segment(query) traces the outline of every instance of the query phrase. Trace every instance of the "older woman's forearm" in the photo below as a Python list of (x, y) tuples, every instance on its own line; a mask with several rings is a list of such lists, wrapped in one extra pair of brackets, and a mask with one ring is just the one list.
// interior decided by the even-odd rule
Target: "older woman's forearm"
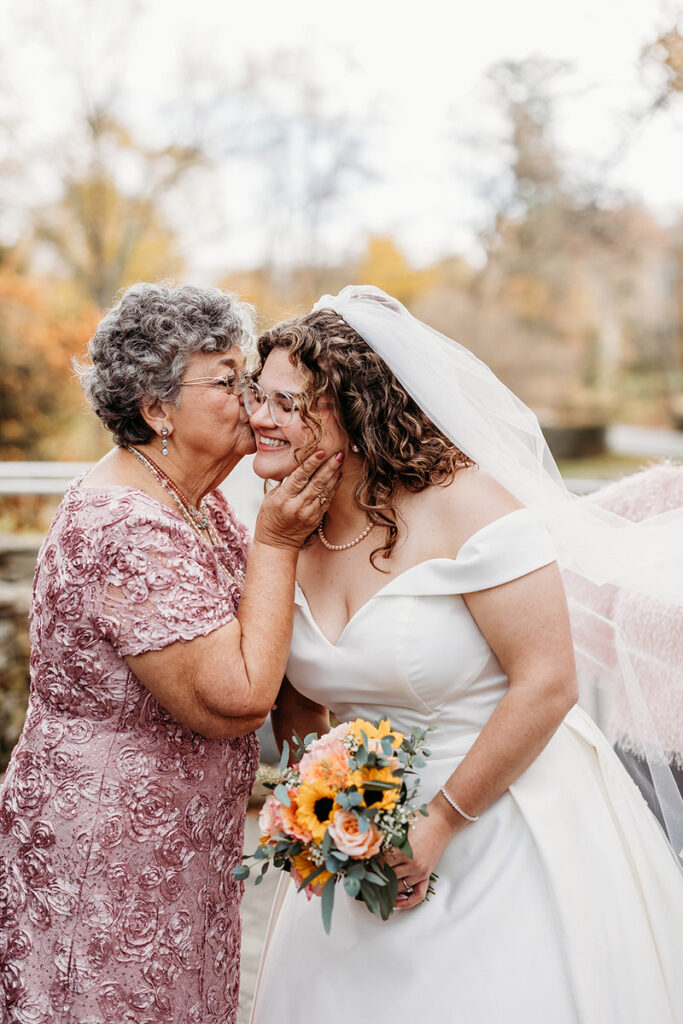
[(276, 547), (254, 540), (250, 549), (245, 586), (238, 613), (240, 632), (240, 651), (243, 669), (240, 687), (245, 712), (267, 715), (275, 700), (285, 673), (293, 625), (295, 576), (299, 549), (288, 547)]

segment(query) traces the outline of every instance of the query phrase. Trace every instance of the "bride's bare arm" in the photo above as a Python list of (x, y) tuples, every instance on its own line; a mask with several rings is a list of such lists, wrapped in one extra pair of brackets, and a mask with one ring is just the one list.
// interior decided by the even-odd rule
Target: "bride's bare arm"
[[(528, 768), (548, 742), (578, 697), (574, 656), (565, 593), (556, 562), (505, 584), (464, 596), (467, 606), (510, 681), (507, 691), (465, 758), (444, 784), (447, 793), (469, 816), (479, 816)], [(429, 874), (454, 835), (471, 824), (451, 806), (439, 791), (428, 804), (429, 818), (418, 820), (411, 841), (415, 855), (412, 861), (401, 858), (396, 872), (414, 886), (414, 895), (400, 901), (402, 907), (410, 907), (424, 899)]]
[(276, 703), (271, 713), (271, 720), (276, 741), (281, 751), (285, 739), (290, 743), (295, 732), (302, 739), (307, 735), (314, 732), (321, 736), (330, 730), (329, 712), (322, 706), (309, 700), (294, 689), (289, 681), (285, 676)]

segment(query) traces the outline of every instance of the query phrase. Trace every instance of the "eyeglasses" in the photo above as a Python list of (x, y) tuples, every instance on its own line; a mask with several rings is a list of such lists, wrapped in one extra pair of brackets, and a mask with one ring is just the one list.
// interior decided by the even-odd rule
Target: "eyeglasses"
[(286, 427), (291, 423), (295, 412), (301, 409), (302, 394), (294, 394), (280, 390), (276, 390), (267, 394), (256, 381), (246, 377), (241, 387), (245, 410), (250, 417), (254, 415), (267, 403), (271, 418), (278, 427)]
[(203, 377), (185, 381), (182, 381), (180, 386), (189, 386), (198, 385), (211, 386), (224, 389), (228, 393), (237, 396), (241, 394), (245, 379), (243, 375), (229, 374), (223, 377)]

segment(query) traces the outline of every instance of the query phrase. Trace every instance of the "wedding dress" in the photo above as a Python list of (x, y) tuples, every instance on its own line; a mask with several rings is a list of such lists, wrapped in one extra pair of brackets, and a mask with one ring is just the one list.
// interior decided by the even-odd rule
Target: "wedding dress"
[[(576, 706), (532, 765), (473, 823), (455, 836), (438, 865), (436, 891), (429, 901), (380, 921), (338, 888), (330, 935), (323, 931), (319, 901), (297, 893), (287, 875), (282, 879), (269, 926), (251, 1024), (362, 1024), (378, 1020), (409, 1024), (681, 1024), (683, 1020), (683, 876), (657, 822), (600, 731)], [(554, 543), (525, 507), (500, 518), (471, 536), (454, 559), (434, 557), (399, 574), (356, 612), (334, 645), (319, 630), (301, 590), (297, 590), (293, 643), (286, 675), (302, 694), (331, 709), (339, 720), (388, 716), (395, 728), (409, 733), (414, 726), (430, 727), (431, 758), (420, 773), (422, 798), (429, 800), (466, 754), (507, 688), (507, 678), (463, 601), (464, 594), (506, 583), (554, 561)]]

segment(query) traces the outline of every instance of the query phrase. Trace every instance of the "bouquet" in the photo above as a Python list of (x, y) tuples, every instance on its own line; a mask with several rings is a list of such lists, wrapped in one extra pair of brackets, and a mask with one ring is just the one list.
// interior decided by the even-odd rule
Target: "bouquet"
[(413, 803), (419, 782), (414, 769), (424, 766), (429, 752), (424, 746), (426, 731), (417, 729), (408, 737), (394, 730), (386, 717), (374, 725), (362, 719), (340, 725), (321, 737), (311, 733), (302, 741), (295, 735), (293, 753), (295, 763), (288, 767), (291, 746), (284, 742), (278, 777), (264, 784), (272, 789), (258, 817), (262, 833), (257, 850), (242, 860), (255, 862), (232, 869), (238, 879), (247, 879), (252, 867), (262, 866), (256, 881), (258, 885), (270, 865), (290, 872), (300, 891), (304, 890), (308, 898), (320, 896), (324, 928), (329, 934), (336, 885), (340, 882), (348, 895), (364, 903), (367, 909), (385, 921), (392, 913), (398, 892), (398, 878), (383, 856), (391, 846), (412, 857), (408, 836), (409, 826), (418, 813), (427, 814), (426, 808)]

